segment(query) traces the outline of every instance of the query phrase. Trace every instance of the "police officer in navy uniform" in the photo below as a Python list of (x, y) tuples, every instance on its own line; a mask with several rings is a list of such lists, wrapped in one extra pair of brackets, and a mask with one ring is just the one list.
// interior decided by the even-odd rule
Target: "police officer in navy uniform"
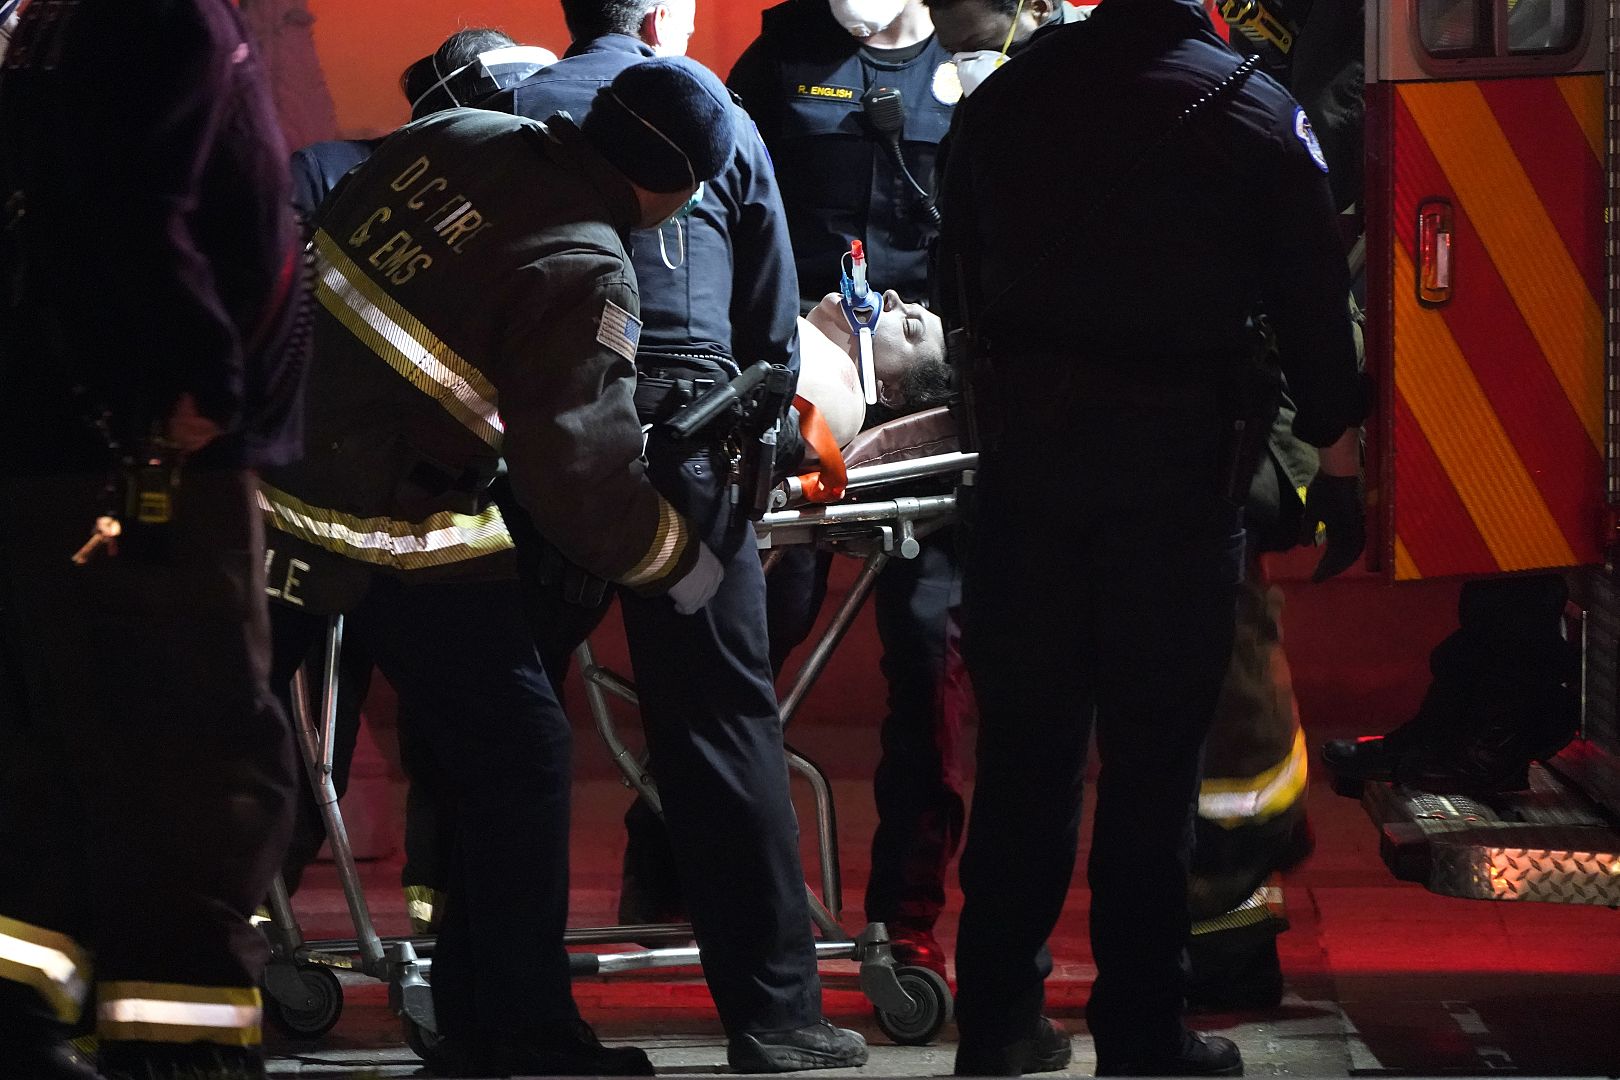
[[(620, 595), (650, 756), (674, 849), (675, 867), (702, 954), (704, 970), (729, 1039), (728, 1060), (739, 1071), (767, 1072), (859, 1065), (867, 1058), (862, 1038), (822, 1019), (820, 992), (777, 707), (765, 645), (765, 587), (751, 522), (728, 501), (728, 451), (719, 437), (678, 444), (656, 425), (647, 445), (648, 475), (724, 562), (724, 580), (702, 614), (688, 617), (626, 591)], [(654, 425), (691, 397), (697, 381), (723, 382), (761, 360), (798, 370), (796, 278), (771, 162), (746, 112), (728, 101), (736, 151), (684, 219), (632, 234), (630, 245), (641, 293), (643, 325), (636, 353), (642, 420)], [(593, 0), (565, 0), (564, 9), (574, 41), (565, 58), (485, 106), (537, 118), (564, 111), (589, 123), (600, 105), (599, 87), (663, 53), (684, 52), (696, 12), (691, 0), (629, 4)], [(547, 634), (547, 671), (561, 673), (568, 653), (595, 619), (569, 614), (558, 590), (530, 583), (538, 630), (549, 624), (573, 631)], [(632, 815), (631, 845), (656, 844)]]
[[(1046, 945), (1070, 884), (1079, 825), (1081, 780), (1094, 712), (1101, 767), (1090, 863), (1092, 949), (1098, 972), (1087, 1010), (1100, 1075), (1237, 1075), (1243, 1063), (1229, 1040), (1194, 1035), (1183, 1026), (1188, 856), (1201, 749), (1232, 647), (1235, 593), (1242, 573), (1241, 505), (1262, 446), (1234, 432), (1263, 436), (1276, 393), (1252, 339), (1256, 303), (1269, 319), (1296, 408), (1293, 432), (1321, 449), (1327, 471), (1353, 474), (1365, 401), (1345, 298), (1349, 280), (1322, 155), (1302, 109), (1268, 76), (1244, 73), (1196, 0), (1105, 0), (1086, 23), (1056, 30), (983, 83), (966, 103), (947, 173), (941, 267), (964, 272), (943, 288), (949, 323), (971, 334), (970, 407), (982, 455), (965, 588), (964, 649), (981, 709), (977, 786), (961, 876), (965, 900), (958, 945), (959, 1074), (1009, 1074), (1063, 1068), (1072, 1056), (1067, 1037), (1041, 1015), (1051, 958)], [(1030, 203), (1031, 192), (1083, 191), (1069, 206)]]
[[(0, 461), (0, 1074), (25, 1079), (249, 1080), (263, 1076), (258, 989), (268, 949), (247, 918), (269, 887), (289, 831), (295, 776), (288, 727), (268, 688), (263, 530), (254, 501), (254, 468), (295, 458), (304, 357), (296, 348), (300, 242), (288, 199), (286, 158), (260, 57), (229, 0), (171, 0), (163, 5), (86, 0), (26, 6), (0, 68), (0, 423), (12, 441)], [(64, 1037), (94, 993), (101, 1073), (71, 1058)]]
[[(961, 92), (949, 53), (937, 42), (921, 0), (788, 0), (764, 12), (761, 33), (738, 60), (727, 81), (757, 123), (778, 168), (806, 310), (839, 285), (840, 263), (853, 238), (864, 241), (871, 279), (879, 288), (896, 290), (906, 301), (926, 296), (929, 244), (938, 231), (906, 173), (931, 194), (935, 149), (946, 132)], [(879, 86), (901, 91), (905, 113), (899, 145), (906, 167), (903, 171), (872, 127), (863, 101)]]
[(634, 407), (634, 354), (640, 330), (638, 292), (623, 239), (631, 230), (668, 219), (731, 159), (735, 135), (724, 85), (699, 66), (670, 58), (620, 73), (581, 126), (559, 117), (546, 124), (480, 110), (454, 109), (409, 125), (386, 141), (325, 205), (315, 235), (321, 306), (303, 466), (267, 475), (259, 493), (281, 549), (307, 563), (304, 611), (278, 606), (277, 674), (286, 678), (324, 626), (316, 607), (345, 613), (442, 764), (456, 815), (456, 853), (433, 969), (435, 1016), (465, 1075), (652, 1072), (640, 1050), (602, 1047), (581, 1020), (571, 994), (565, 951), (570, 728), (548, 684), (516, 590), (512, 537), (487, 488), (503, 462), (519, 509), (564, 552), (589, 570), (696, 619), (720, 583), (722, 566), (679, 509), (657, 491), (641, 465), (642, 429)]
[[(865, 246), (870, 280), (879, 291), (893, 289), (906, 302), (928, 297), (929, 247), (937, 233), (931, 202), (936, 153), (961, 94), (954, 64), (935, 37), (922, 0), (788, 0), (764, 12), (761, 34), (740, 57), (727, 81), (756, 121), (776, 163), (798, 268), (801, 305), (807, 312), (839, 285), (841, 262), (856, 238)], [(867, 918), (888, 923), (897, 958), (945, 973), (945, 958), (932, 933), (945, 899), (945, 872), (960, 840), (964, 813), (957, 753), (961, 697), (946, 692), (947, 641), (960, 597), (953, 537), (936, 533), (914, 559), (892, 561), (878, 579), (874, 604), (889, 692), (874, 790), (878, 812), (865, 905)], [(769, 576), (772, 667), (780, 671), (792, 650), (809, 635), (824, 596), (831, 556), (806, 547), (788, 550)], [(881, 87), (899, 91), (904, 111), (897, 151), (865, 105), (869, 94)], [(874, 408), (868, 423), (886, 418)]]

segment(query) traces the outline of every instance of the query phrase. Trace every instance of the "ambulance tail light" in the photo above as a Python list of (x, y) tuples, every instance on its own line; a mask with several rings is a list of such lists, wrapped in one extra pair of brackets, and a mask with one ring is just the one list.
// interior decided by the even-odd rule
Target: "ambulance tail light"
[(1417, 287), (1418, 301), (1427, 306), (1442, 306), (1452, 298), (1452, 258), (1453, 210), (1449, 201), (1439, 198), (1426, 200), (1419, 205), (1417, 237)]

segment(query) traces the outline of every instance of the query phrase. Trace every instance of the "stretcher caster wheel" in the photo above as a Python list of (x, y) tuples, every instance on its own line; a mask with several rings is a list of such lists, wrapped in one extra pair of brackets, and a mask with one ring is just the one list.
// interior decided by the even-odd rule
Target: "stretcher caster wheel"
[(895, 975), (909, 999), (909, 1007), (901, 1011), (890, 1011), (874, 1008), (877, 1025), (897, 1045), (918, 1046), (930, 1044), (952, 1017), (953, 999), (947, 982), (933, 970), (917, 966), (902, 966), (895, 969)]
[(336, 1025), (343, 1009), (343, 991), (336, 974), (328, 967), (316, 964), (300, 964), (295, 972), (304, 997), (303, 1003), (291, 1003), (267, 994), (264, 1003), (264, 1015), (275, 1027), (290, 1036), (311, 1039), (322, 1037)]
[(460, 1073), (462, 1064), (459, 1055), (455, 1054), (453, 1045), (437, 1033), (429, 1030), (408, 1017), (403, 1017), (402, 1021), (405, 1040), (408, 1046), (428, 1067), (431, 1072), (442, 1075), (456, 1075)]

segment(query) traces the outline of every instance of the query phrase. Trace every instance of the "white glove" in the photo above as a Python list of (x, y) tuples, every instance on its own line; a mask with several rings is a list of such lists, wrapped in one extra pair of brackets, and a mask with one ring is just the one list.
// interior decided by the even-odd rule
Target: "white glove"
[(718, 589), (724, 574), (723, 566), (714, 554), (704, 545), (700, 543), (698, 561), (690, 571), (668, 590), (668, 595), (679, 614), (690, 615), (705, 606)]

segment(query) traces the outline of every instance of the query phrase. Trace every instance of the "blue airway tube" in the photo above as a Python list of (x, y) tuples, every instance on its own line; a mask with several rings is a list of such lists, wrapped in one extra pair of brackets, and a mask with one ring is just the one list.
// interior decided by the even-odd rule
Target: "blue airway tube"
[(841, 306), (852, 333), (856, 335), (859, 343), (859, 358), (858, 370), (866, 405), (876, 404), (877, 388), (872, 347), (876, 324), (881, 313), (881, 300), (870, 287), (861, 271), (857, 270), (855, 278), (846, 270), (841, 275), (840, 290), (842, 295)]

